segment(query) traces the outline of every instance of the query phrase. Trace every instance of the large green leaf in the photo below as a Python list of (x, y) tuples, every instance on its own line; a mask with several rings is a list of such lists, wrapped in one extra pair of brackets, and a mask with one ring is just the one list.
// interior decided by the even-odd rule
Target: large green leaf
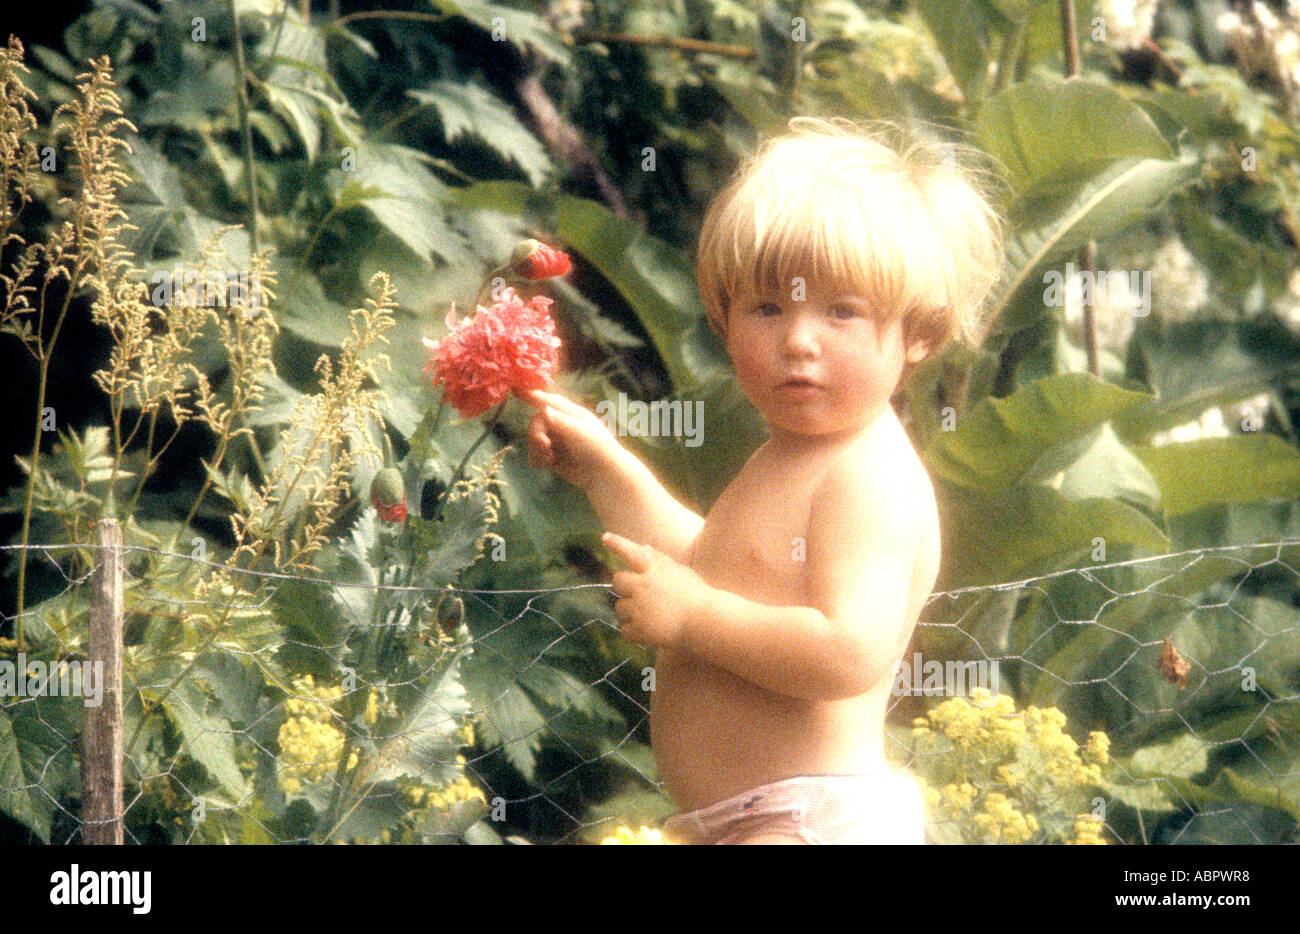
[(978, 3), (973, 0), (918, 0), (914, 5), (939, 47), (951, 73), (968, 101), (976, 101), (982, 96), (988, 81), (988, 64), (989, 60), (986, 24)]
[(1101, 428), (1094, 441), (1061, 475), (1060, 491), (1069, 498), (1112, 497), (1151, 511), (1156, 509), (1161, 492), (1156, 481), (1130, 449), (1121, 442), (1109, 423)]
[(466, 690), (462, 683), (461, 656), (456, 656), (448, 663), (440, 663), (413, 683), (390, 687), (403, 718), (387, 737), (375, 737), (380, 749), (379, 765), (372, 779), (383, 780), (406, 776), (436, 785), (452, 781), (459, 776), (458, 737), (463, 720), (471, 711)]
[(1170, 160), (1175, 155), (1150, 117), (1107, 84), (1075, 79), (1052, 81), (1036, 79), (1012, 85), (983, 104), (974, 127), (981, 146), (1003, 164), (1013, 189), (1022, 195), (1045, 186), (1095, 175), (1101, 170), (1121, 160), (1143, 159)]
[(1155, 447), (1138, 447), (1134, 452), (1160, 484), (1163, 506), (1169, 515), (1179, 515), (1221, 504), (1300, 498), (1300, 453), (1275, 435), (1210, 438)]
[(225, 718), (211, 714), (208, 710), (210, 699), (193, 681), (182, 681), (163, 699), (163, 707), (184, 738), (184, 750), (205, 768), (211, 777), (237, 802), (242, 802), (249, 793), (247, 782), (236, 761), (233, 729)]
[(74, 717), (80, 718), (81, 698), (38, 697), (29, 699), (20, 698), (0, 708), (0, 810), (28, 828), (44, 842), (50, 842), (50, 824), (59, 797), (70, 790), (69, 785), (75, 778), (75, 758), (77, 751)]
[(360, 206), (370, 212), (378, 222), (427, 263), (436, 254), (451, 263), (470, 262), (471, 258), (460, 236), (446, 219), (450, 191), (423, 164), (425, 158), (421, 153), (401, 145), (358, 141), (355, 145), (355, 165), (330, 171), (327, 177), (334, 199), (336, 212)]
[(514, 112), (504, 101), (483, 87), (469, 83), (438, 80), (419, 89), (407, 90), (410, 97), (437, 110), (442, 125), (445, 140), (452, 144), (462, 137), (473, 136), (519, 167), (534, 186), (543, 183), (554, 168), (539, 140), (519, 121)]
[(997, 497), (980, 497), (954, 492), (940, 497), (947, 542), (943, 566), (944, 589), (1004, 582), (1036, 574), (1045, 574), (1071, 565), (1091, 552), (1100, 537), (1109, 548), (1126, 545), (1157, 553), (1168, 551), (1168, 537), (1141, 511), (1111, 498), (1091, 498), (1072, 501), (1048, 486), (1037, 485), (1016, 489)]
[(931, 473), (960, 488), (987, 495), (1011, 489), (1015, 485), (1051, 476), (1069, 465), (1093, 444), (1095, 432), (1110, 420), (1149, 400), (1148, 396), (1120, 388), (1085, 374), (1067, 373), (1030, 383), (1004, 399), (986, 399), (960, 418), (955, 431), (937, 433), (926, 458)]
[(1194, 160), (1172, 161), (1142, 158), (1119, 160), (1090, 178), (1037, 188), (1028, 193), (1012, 211), (1013, 236), (1007, 241), (1005, 269), (990, 295), (990, 313), (985, 327), (1001, 332), (1020, 330), (1044, 314), (1044, 274), (1050, 265), (1082, 247), (1089, 240), (1111, 236), (1150, 216), (1170, 194), (1187, 184), (1197, 172)]

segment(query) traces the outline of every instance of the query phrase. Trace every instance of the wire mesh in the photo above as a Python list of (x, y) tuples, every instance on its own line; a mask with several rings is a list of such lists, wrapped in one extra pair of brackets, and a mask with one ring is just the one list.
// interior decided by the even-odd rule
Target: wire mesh
[[(620, 642), (605, 583), (534, 590), (432, 590), (387, 579), (364, 581), (239, 569), (195, 555), (128, 544), (125, 556), (124, 753), (126, 842), (548, 842), (595, 842), (623, 823), (652, 823), (675, 810), (658, 780), (648, 743), (650, 655)], [(1294, 837), (1300, 634), (1297, 540), (1200, 549), (1073, 568), (1017, 581), (932, 594), (899, 669), (913, 665), (912, 681), (899, 680), (889, 702), (888, 752), (897, 765), (931, 781), (931, 842), (956, 842), (997, 822), (975, 813), (973, 796), (1009, 799), (1044, 767), (1020, 746), (1004, 756), (950, 726), (946, 733), (926, 713), (972, 686), (953, 687), (950, 664), (936, 691), (922, 687), (922, 661), (963, 665), (1016, 703), (987, 712), (993, 735), (1031, 710), (1057, 709), (1073, 734), (1105, 729), (1111, 752), (1105, 779), (1072, 790), (1084, 805), (1040, 801), (1023, 839), (1045, 841), (1053, 808), (1070, 821), (1091, 815), (1104, 842), (1280, 841)], [(13, 680), (23, 662), (12, 639), (1, 642), (0, 663), (11, 662), (8, 696), (0, 696), (0, 807), (10, 835), (73, 844), (83, 833), (78, 775), (81, 710), (93, 700), (93, 683), (69, 699), (66, 680)], [(48, 662), (83, 660), (93, 546), (30, 546), (24, 554), (56, 574), (62, 589), (23, 614), (34, 653)], [(384, 665), (356, 665), (360, 645)], [(1086, 744), (1054, 739), (1072, 753)]]

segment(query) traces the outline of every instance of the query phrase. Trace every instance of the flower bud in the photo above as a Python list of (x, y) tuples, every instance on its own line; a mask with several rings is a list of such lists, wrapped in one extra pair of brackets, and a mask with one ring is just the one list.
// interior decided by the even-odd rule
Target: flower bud
[(571, 270), (572, 266), (569, 256), (564, 252), (530, 238), (520, 242), (512, 252), (510, 264), (512, 271), (523, 278), (537, 280), (565, 275)]
[(403, 522), (407, 515), (407, 509), (404, 484), (400, 471), (390, 467), (380, 470), (373, 480), (370, 489), (372, 503), (383, 521), (391, 523)]
[(443, 603), (439, 608), (439, 618), (438, 623), (439, 627), (444, 634), (453, 635), (459, 627), (463, 619), (464, 609), (464, 603), (458, 596)]

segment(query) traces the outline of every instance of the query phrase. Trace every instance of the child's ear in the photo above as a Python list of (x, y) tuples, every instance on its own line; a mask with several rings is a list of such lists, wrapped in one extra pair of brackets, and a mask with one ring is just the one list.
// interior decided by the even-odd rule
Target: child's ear
[(917, 340), (909, 343), (906, 352), (906, 359), (907, 363), (914, 365), (921, 363), (930, 356), (931, 350), (931, 344), (927, 341)]

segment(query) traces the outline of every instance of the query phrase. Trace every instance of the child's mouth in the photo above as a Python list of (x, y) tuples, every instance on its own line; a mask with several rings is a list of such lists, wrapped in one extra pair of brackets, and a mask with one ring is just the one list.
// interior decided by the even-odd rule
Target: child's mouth
[(796, 398), (806, 398), (814, 396), (820, 391), (820, 387), (813, 380), (805, 378), (796, 378), (785, 381), (778, 385), (777, 391), (784, 395)]

